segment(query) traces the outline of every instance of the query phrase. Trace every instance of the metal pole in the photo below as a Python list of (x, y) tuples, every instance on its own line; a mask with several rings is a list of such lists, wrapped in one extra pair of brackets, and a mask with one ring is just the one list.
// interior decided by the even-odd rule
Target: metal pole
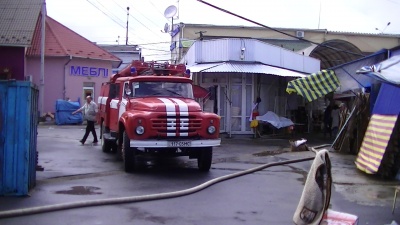
[(44, 87), (45, 83), (44, 78), (45, 80), (44, 73), (45, 73), (44, 70), (45, 42), (45, 30), (46, 10), (46, 4), (45, 0), (43, 2), (41, 13), (42, 27), (41, 28), (41, 58), (40, 77), (40, 84), (39, 97), (40, 95), (39, 101), (40, 113), (43, 114), (44, 112)]
[(343, 132), (352, 116), (353, 116), (353, 114), (355, 111), (357, 106), (355, 105), (352, 110), (350, 114), (343, 125), (341, 129), (335, 138), (335, 139), (331, 145), (332, 150), (334, 145), (335, 145), (341, 134)]
[(126, 33), (126, 45), (128, 45), (128, 28), (129, 14), (129, 9), (131, 8), (127, 7), (127, 18)]

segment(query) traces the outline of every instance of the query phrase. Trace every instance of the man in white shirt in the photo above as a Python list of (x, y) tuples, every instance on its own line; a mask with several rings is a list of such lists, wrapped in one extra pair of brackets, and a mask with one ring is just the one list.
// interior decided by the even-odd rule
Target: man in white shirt
[(92, 101), (92, 97), (87, 95), (86, 99), (86, 103), (80, 108), (72, 113), (73, 114), (83, 111), (83, 115), (85, 120), (87, 120), (87, 122), (86, 131), (84, 136), (80, 141), (82, 145), (84, 144), (90, 132), (92, 132), (93, 138), (94, 138), (93, 143), (97, 143), (98, 142), (97, 135), (95, 129), (96, 113), (97, 115), (98, 109), (97, 105), (96, 103)]

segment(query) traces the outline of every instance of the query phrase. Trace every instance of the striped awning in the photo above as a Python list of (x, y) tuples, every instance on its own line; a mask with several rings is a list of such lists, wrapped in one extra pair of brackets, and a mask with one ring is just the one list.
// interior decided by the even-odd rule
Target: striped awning
[(310, 102), (322, 97), (331, 92), (335, 91), (340, 85), (340, 83), (333, 70), (324, 70), (314, 73), (306, 77), (293, 80), (289, 82), (286, 91), (290, 94), (296, 92), (305, 98)]
[(385, 115), (373, 114), (371, 118), (365, 135), (359, 152), (355, 163), (358, 169), (365, 172), (369, 174), (373, 174), (377, 173), (390, 139), (395, 125), (397, 120), (398, 115)]

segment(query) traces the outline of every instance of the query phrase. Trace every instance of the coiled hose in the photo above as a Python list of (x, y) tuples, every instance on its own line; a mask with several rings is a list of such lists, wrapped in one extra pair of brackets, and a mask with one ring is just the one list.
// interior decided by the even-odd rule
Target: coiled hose
[(84, 201), (68, 203), (58, 204), (20, 209), (11, 210), (0, 212), (0, 218), (6, 218), (22, 216), (63, 210), (69, 209), (86, 207), (107, 205), (129, 203), (157, 200), (179, 197), (195, 193), (213, 185), (217, 183), (249, 174), (271, 167), (307, 161), (313, 160), (315, 157), (307, 157), (293, 160), (288, 160), (266, 164), (246, 170), (212, 179), (208, 181), (197, 186), (191, 188), (178, 191), (138, 196), (124, 197), (113, 198)]

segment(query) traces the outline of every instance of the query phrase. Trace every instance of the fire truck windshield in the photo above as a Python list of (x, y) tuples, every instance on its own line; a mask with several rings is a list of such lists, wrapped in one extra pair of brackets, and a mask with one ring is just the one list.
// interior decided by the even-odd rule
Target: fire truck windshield
[(132, 82), (133, 97), (142, 97), (155, 96), (172, 97), (193, 98), (193, 92), (192, 85), (189, 83), (164, 82), (163, 82)]

